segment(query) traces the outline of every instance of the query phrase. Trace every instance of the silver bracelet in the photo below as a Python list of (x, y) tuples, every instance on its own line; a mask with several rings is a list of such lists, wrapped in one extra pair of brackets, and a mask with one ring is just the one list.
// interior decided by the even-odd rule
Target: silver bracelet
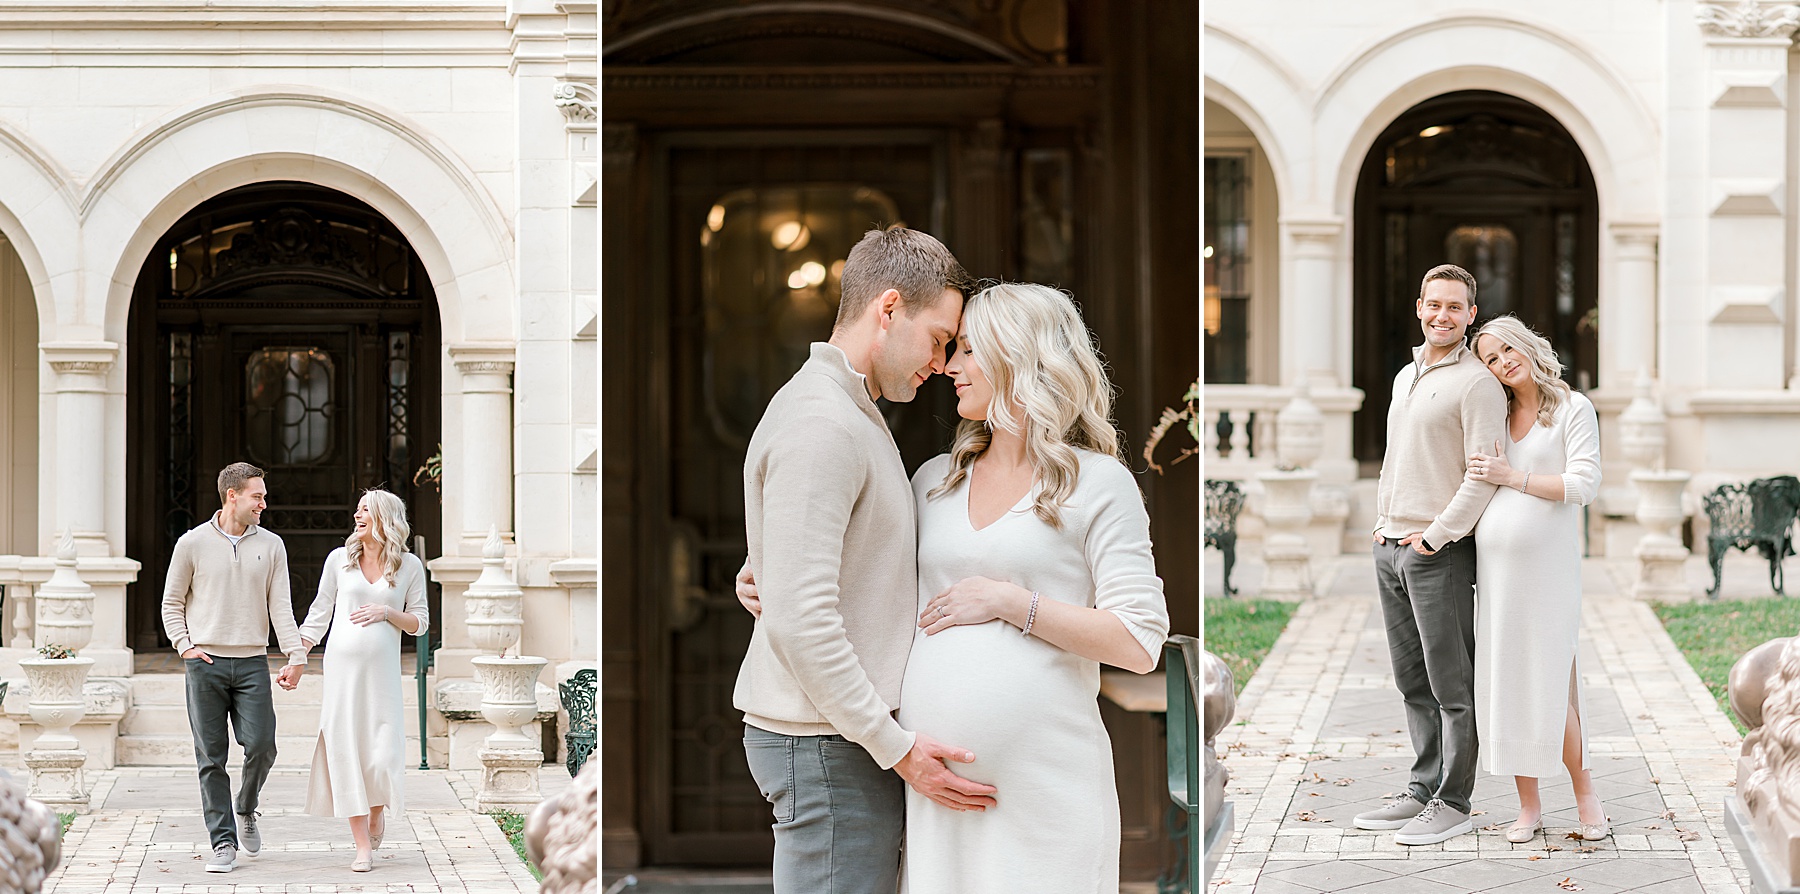
[(1524, 481), (1520, 488), (1520, 493), (1527, 493), (1529, 485), (1530, 473), (1526, 471)]
[(1039, 602), (1039, 592), (1033, 591), (1031, 595), (1031, 601), (1026, 622), (1022, 630), (1022, 636), (1029, 636), (1033, 625), (1034, 624)]

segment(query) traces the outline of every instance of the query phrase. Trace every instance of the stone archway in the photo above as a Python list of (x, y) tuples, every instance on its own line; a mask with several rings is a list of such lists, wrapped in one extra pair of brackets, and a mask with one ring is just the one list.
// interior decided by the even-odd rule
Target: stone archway
[[(1397, 117), (1379, 136), (1362, 163), (1354, 207), (1353, 296), (1354, 384), (1365, 392), (1369, 407), (1387, 407), (1394, 373), (1410, 361), (1410, 349), (1422, 339), (1413, 311), (1420, 276), (1438, 263), (1458, 263), (1476, 274), (1478, 322), (1512, 312), (1552, 341), (1564, 362), (1570, 384), (1587, 391), (1598, 381), (1599, 360), (1595, 324), (1598, 271), (1598, 204), (1593, 174), (1574, 137), (1549, 114), (1525, 100), (1489, 91), (1458, 91), (1424, 101)], [(1386, 443), (1382, 413), (1363, 413), (1355, 421), (1355, 457), (1364, 464), (1379, 463)]]

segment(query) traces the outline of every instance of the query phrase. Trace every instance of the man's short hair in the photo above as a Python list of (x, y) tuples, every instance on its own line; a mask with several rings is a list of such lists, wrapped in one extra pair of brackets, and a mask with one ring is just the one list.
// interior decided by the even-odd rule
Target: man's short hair
[(228, 490), (243, 491), (247, 480), (265, 477), (265, 472), (251, 464), (243, 462), (237, 462), (227, 466), (219, 473), (217, 483), (218, 492), (222, 506), (226, 503)]
[(893, 224), (885, 229), (870, 230), (849, 252), (840, 277), (841, 297), (834, 329), (851, 324), (874, 299), (891, 287), (901, 293), (908, 317), (935, 305), (948, 287), (966, 294), (974, 285), (973, 280), (947, 248), (931, 235)]
[(1476, 280), (1465, 268), (1452, 264), (1444, 264), (1433, 268), (1427, 272), (1421, 282), (1419, 298), (1423, 299), (1425, 288), (1428, 283), (1434, 280), (1450, 280), (1460, 282), (1466, 286), (1469, 304), (1473, 306), (1476, 302)]

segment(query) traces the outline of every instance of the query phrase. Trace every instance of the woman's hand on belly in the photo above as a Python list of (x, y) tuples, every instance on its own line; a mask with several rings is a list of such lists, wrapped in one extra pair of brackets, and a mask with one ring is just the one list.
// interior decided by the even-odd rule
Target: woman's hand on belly
[(389, 620), (390, 607), (380, 603), (369, 603), (352, 610), (350, 620), (360, 626), (366, 627)]
[(917, 625), (929, 636), (953, 626), (979, 624), (998, 619), (1022, 627), (1031, 596), (1030, 592), (1014, 584), (975, 575), (959, 581), (935, 596), (922, 611)]

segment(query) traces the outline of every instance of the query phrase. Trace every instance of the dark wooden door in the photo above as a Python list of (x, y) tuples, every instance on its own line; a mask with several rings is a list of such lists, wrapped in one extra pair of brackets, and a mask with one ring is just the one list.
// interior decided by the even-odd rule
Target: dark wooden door
[(169, 648), (160, 619), (160, 594), (173, 544), (183, 532), (206, 521), (218, 508), (216, 473), (229, 462), (248, 461), (265, 470), (269, 496), (261, 524), (283, 538), (288, 552), (291, 596), (297, 619), (310, 607), (327, 554), (345, 541), (361, 491), (380, 485), (405, 501), (413, 532), (426, 537), (428, 553), (437, 544), (440, 514), (437, 490), (412, 481), (437, 442), (437, 324), (429, 285), (406, 243), (368, 207), (340, 194), (303, 184), (271, 183), (236, 190), (202, 204), (166, 235), (140, 273), (130, 319), (128, 430), (128, 551), (145, 565), (128, 598), (130, 643), (139, 652)]
[(1597, 296), (1597, 200), (1590, 171), (1572, 138), (1551, 116), (1521, 100), (1493, 93), (1467, 92), (1435, 98), (1402, 115), (1377, 141), (1363, 167), (1357, 195), (1355, 275), (1355, 383), (1367, 396), (1355, 423), (1356, 454), (1370, 477), (1377, 471), (1385, 448), (1385, 420), (1394, 377), (1424, 338), (1414, 310), (1423, 273), (1439, 264), (1455, 262), (1477, 278), (1477, 325), (1509, 312), (1548, 338), (1559, 353), (1569, 384), (1584, 391), (1595, 383), (1598, 355), (1594, 318)]
[[(897, 222), (941, 233), (943, 143), (927, 133), (794, 134), (723, 134), (668, 138), (659, 151), (658, 270), (670, 298), (652, 316), (650, 409), (659, 422), (641, 434), (655, 484), (640, 511), (644, 568), (650, 569), (643, 686), (645, 844), (650, 863), (741, 864), (767, 861), (772, 850), (769, 809), (744, 763), (741, 713), (732, 706), (733, 689), (753, 624), (733, 596), (732, 578), (746, 555), (742, 477), (746, 445), (769, 400), (806, 360), (812, 342), (828, 339), (836, 311), (842, 259), (866, 230)], [(884, 404), (884, 411), (910, 470), (946, 448), (955, 419), (953, 391), (935, 379), (910, 404)]]

